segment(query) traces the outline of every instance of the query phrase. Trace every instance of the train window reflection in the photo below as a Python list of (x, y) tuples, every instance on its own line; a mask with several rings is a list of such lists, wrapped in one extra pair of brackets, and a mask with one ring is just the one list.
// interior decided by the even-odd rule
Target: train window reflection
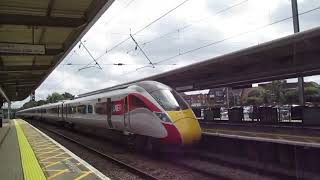
[(133, 109), (136, 108), (146, 107), (145, 103), (137, 97), (133, 96), (132, 96), (129, 101), (130, 102), (131, 102), (130, 106), (132, 107), (129, 107)]
[(77, 112), (81, 114), (86, 114), (86, 105), (81, 105), (77, 106)]
[(167, 111), (172, 111), (188, 109), (188, 105), (187, 104), (177, 92), (170, 90), (156, 90), (158, 91), (153, 91), (151, 94), (163, 108)]
[(101, 103), (97, 103), (95, 106), (95, 113), (98, 114), (107, 114), (107, 103), (105, 102)]
[(92, 113), (93, 112), (93, 108), (92, 105), (88, 105), (88, 113)]

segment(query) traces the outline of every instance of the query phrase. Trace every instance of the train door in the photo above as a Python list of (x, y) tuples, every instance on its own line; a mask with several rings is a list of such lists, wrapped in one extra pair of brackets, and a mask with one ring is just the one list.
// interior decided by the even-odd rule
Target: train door
[(112, 98), (107, 98), (107, 108), (106, 106), (107, 112), (107, 121), (109, 128), (113, 128), (112, 122), (111, 118), (112, 120), (112, 113), (113, 105), (111, 99)]
[(124, 122), (124, 126), (126, 130), (129, 130), (130, 128), (130, 117), (129, 108), (128, 97), (125, 97), (125, 99), (123, 105)]
[(62, 102), (61, 107), (61, 119), (63, 122), (64, 118), (64, 113), (65, 115), (64, 108), (64, 104)]
[(60, 106), (59, 105), (56, 107), (56, 111), (58, 120), (60, 119), (61, 114), (60, 110)]

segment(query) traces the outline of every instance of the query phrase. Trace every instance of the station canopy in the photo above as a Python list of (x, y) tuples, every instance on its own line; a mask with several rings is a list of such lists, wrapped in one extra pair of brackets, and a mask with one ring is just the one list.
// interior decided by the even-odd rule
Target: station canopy
[[(108, 8), (112, 4), (113, 0), (0, 0), (0, 87), (11, 101), (23, 100), (35, 90), (46, 78), (72, 49), (80, 39), (96, 21)], [(0, 96), (0, 101), (4, 101), (4, 97)]]
[(270, 81), (279, 79), (294, 78), (304, 76), (316, 75), (320, 74), (320, 27), (294, 34), (278, 39), (217, 57), (213, 58), (154, 76), (139, 80), (153, 80), (161, 82), (170, 86), (178, 91), (186, 91), (208, 89), (218, 87), (228, 87), (239, 88), (251, 86), (252, 83), (256, 83)]

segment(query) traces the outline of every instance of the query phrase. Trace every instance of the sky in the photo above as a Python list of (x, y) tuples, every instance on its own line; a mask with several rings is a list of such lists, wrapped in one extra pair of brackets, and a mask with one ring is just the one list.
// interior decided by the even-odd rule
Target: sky
[[(132, 81), (160, 73), (225, 54), (292, 34), (293, 30), (292, 19), (282, 20), (291, 17), (291, 0), (221, 0), (217, 1), (209, 0), (116, 0), (112, 5), (101, 17), (82, 39), (82, 46), (79, 42), (62, 62), (36, 90), (36, 100), (44, 99), (53, 92), (69, 92), (75, 95)], [(320, 9), (314, 9), (320, 6), (320, 0), (298, 0), (300, 27), (301, 31), (320, 26)], [(150, 60), (155, 64), (155, 68), (151, 68), (148, 60), (136, 46), (133, 39), (137, 42)], [(320, 82), (320, 76), (307, 77), (305, 81), (315, 81)], [(23, 101), (14, 103), (12, 107), (19, 107), (31, 98), (27, 98)], [(102, 68), (101, 70), (95, 65), (89, 53), (95, 58)], [(216, 43), (208, 47), (200, 48), (211, 43)], [(126, 64), (121, 66), (112, 65), (119, 63)], [(314, 10), (304, 14), (305, 11)], [(130, 36), (132, 33), (133, 40)]]

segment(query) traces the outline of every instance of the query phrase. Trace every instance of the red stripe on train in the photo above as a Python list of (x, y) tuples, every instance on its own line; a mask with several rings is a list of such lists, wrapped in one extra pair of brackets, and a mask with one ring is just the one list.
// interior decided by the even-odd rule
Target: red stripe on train
[(182, 142), (182, 140), (179, 131), (178, 133), (178, 129), (172, 124), (168, 124), (162, 123), (166, 129), (168, 134), (167, 137), (163, 138), (162, 139), (163, 142), (171, 144), (181, 144)]

